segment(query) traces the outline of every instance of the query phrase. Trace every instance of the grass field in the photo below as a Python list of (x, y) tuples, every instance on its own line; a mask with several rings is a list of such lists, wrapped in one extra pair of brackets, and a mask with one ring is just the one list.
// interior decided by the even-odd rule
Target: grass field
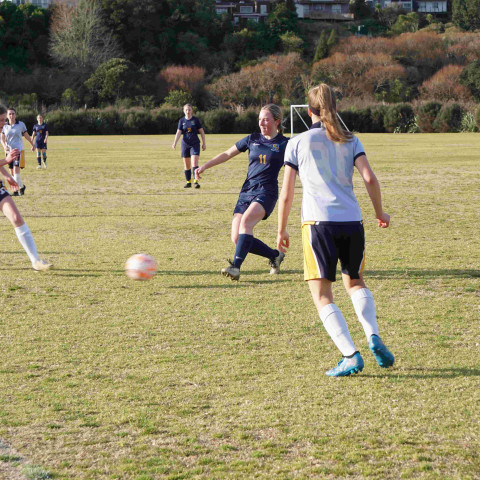
[[(300, 230), (300, 185), (297, 189), (290, 227), (291, 245), (280, 276), (270, 277), (266, 260), (250, 255), (244, 264), (240, 283), (233, 283), (218, 274), (234, 251), (230, 239), (231, 214), (247, 167), (246, 154), (205, 173), (199, 190), (185, 191), (180, 153), (169, 148), (174, 137), (51, 137), (47, 170), (36, 171), (34, 154), (27, 154), (27, 166), (22, 175), (28, 190), (15, 200), (33, 233), (42, 256), (56, 264), (53, 272), (34, 272), (5, 217), (0, 224), (0, 347), (0, 446), (10, 446), (0, 458), (0, 478), (67, 479), (352, 479), (480, 479), (480, 251), (479, 222), (480, 189), (479, 134), (391, 135), (362, 134), (361, 139), (382, 185), (385, 209), (392, 215), (391, 229), (379, 230), (364, 188), (356, 174), (356, 191), (364, 213), (367, 238), (366, 280), (376, 299), (381, 334), (396, 356), (395, 368), (382, 371), (370, 355), (363, 332), (340, 282), (335, 286), (336, 302), (343, 311), (366, 364), (363, 373), (351, 378), (331, 379), (324, 374), (340, 357), (318, 318), (303, 278)], [(122, 271), (126, 258), (143, 251), (158, 259), (159, 274), (150, 282), (131, 282)], [(239, 136), (209, 134), (201, 163), (235, 143)], [(257, 236), (273, 246), (277, 227), (276, 212), (256, 229)]]

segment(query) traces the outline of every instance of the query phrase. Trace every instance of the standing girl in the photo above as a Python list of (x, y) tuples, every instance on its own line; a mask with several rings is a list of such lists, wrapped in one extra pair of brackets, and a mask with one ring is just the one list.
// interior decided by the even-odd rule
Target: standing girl
[(19, 151), (19, 155), (9, 163), (10, 174), (12, 175), (19, 187), (19, 191), (14, 191), (13, 196), (24, 195), (26, 187), (21, 180), (20, 169), (25, 167), (25, 156), (23, 138), (24, 136), (34, 149), (33, 141), (28, 133), (24, 123), (16, 120), (16, 110), (10, 106), (7, 110), (8, 124), (4, 124), (1, 135), (1, 143), (6, 153), (14, 149)]
[[(46, 154), (47, 146), (47, 142), (49, 133), (47, 124), (44, 121), (43, 117), (40, 113), (37, 117), (37, 121), (38, 123), (33, 126), (32, 140), (35, 146), (37, 157), (37, 162), (38, 164), (37, 169), (42, 169), (42, 156), (43, 158), (43, 166), (46, 170), (47, 166), (46, 162), (47, 158)], [(32, 152), (34, 149), (32, 146)]]
[(233, 262), (222, 270), (222, 274), (234, 280), (238, 280), (240, 276), (240, 268), (248, 253), (259, 255), (268, 259), (271, 267), (270, 274), (278, 274), (285, 254), (269, 247), (253, 235), (253, 229), (258, 222), (267, 219), (272, 212), (278, 199), (278, 175), (284, 161), (284, 155), (288, 140), (282, 133), (282, 113), (280, 108), (272, 103), (261, 108), (259, 116), (259, 124), (261, 133), (254, 133), (244, 138), (227, 150), (197, 169), (196, 173), (197, 179), (207, 169), (225, 162), (242, 152), (249, 150), (249, 163), (247, 177), (243, 185), (234, 211), (231, 232), (231, 238), (236, 247)]
[(179, 139), (183, 135), (181, 146), (181, 153), (184, 163), (184, 172), (186, 180), (185, 188), (191, 188), (191, 183), (192, 175), (191, 166), (193, 161), (193, 175), (195, 188), (201, 188), (195, 176), (195, 172), (198, 167), (200, 152), (200, 142), (198, 136), (199, 133), (202, 138), (202, 150), (206, 150), (205, 132), (199, 119), (193, 115), (193, 109), (190, 104), (186, 104), (183, 108), (185, 116), (179, 120), (177, 130), (172, 147), (174, 150)]
[(325, 373), (330, 376), (346, 376), (363, 370), (364, 362), (351, 337), (345, 319), (333, 300), (332, 284), (336, 279), (336, 266), (340, 259), (343, 282), (368, 340), (369, 346), (379, 366), (387, 368), (393, 365), (394, 357), (380, 339), (373, 296), (363, 280), (365, 238), (361, 211), (353, 191), (352, 177), (355, 166), (362, 177), (374, 208), (379, 227), (387, 228), (391, 219), (383, 210), (379, 183), (368, 162), (362, 144), (354, 135), (342, 129), (337, 118), (334, 94), (325, 83), (309, 90), (309, 113), (313, 123), (311, 129), (290, 140), (285, 156), (285, 173), (279, 204), (279, 219), (277, 243), (279, 250), (284, 251), (289, 247), (289, 236), (286, 230), (287, 222), (293, 200), (295, 180), (298, 172), (303, 188), (302, 213), (302, 236), (303, 240), (305, 279), (308, 283), (315, 305), (325, 328), (342, 355), (342, 359), (337, 366)]
[[(53, 267), (53, 265), (43, 260), (39, 257), (34, 239), (29, 228), (24, 221), (10, 195), (5, 189), (2, 181), (0, 181), (0, 209), (14, 227), (18, 239), (25, 250), (32, 264), (33, 270), (47, 270)], [(18, 191), (18, 185), (14, 178), (5, 170), (4, 165), (11, 164), (15, 158), (19, 158), (20, 152), (18, 149), (11, 149), (4, 160), (0, 160), (0, 172), (5, 178), (14, 191)], [(5, 125), (7, 117), (7, 111), (4, 107), (0, 105), (0, 129)]]

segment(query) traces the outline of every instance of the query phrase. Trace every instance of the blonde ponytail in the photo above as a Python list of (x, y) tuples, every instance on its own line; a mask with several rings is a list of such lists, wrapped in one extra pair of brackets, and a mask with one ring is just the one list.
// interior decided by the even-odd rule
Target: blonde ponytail
[(339, 143), (345, 143), (349, 141), (353, 138), (353, 134), (347, 131), (341, 126), (337, 116), (335, 95), (329, 86), (325, 84), (321, 84), (309, 90), (308, 95), (309, 107), (313, 114), (319, 117), (326, 129), (328, 138), (334, 142)]

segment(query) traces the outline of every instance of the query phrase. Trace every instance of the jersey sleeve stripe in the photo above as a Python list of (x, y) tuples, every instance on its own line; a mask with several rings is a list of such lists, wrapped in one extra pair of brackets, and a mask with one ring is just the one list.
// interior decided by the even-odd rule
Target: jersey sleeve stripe
[(290, 167), (297, 171), (298, 171), (298, 166), (290, 162), (287, 161), (283, 164), (286, 166), (288, 165)]

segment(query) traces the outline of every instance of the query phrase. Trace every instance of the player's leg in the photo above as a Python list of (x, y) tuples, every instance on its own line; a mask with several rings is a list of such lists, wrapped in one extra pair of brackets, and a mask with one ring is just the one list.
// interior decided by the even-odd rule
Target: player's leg
[(191, 188), (191, 180), (192, 176), (191, 167), (191, 157), (189, 156), (185, 156), (184, 158), (183, 156), (184, 168), (184, 173), (186, 181), (184, 188)]
[(20, 196), (24, 195), (26, 187), (22, 181), (20, 171), (20, 161), (18, 160), (17, 162), (17, 159), (14, 163), (13, 173), (13, 177), (17, 183), (19, 187), (18, 193)]
[(43, 166), (46, 170), (47, 166), (47, 155), (46, 148), (41, 149), (42, 155)]
[(364, 365), (363, 360), (356, 348), (350, 335), (346, 321), (333, 299), (332, 284), (335, 280), (338, 257), (333, 227), (326, 225), (304, 224), (302, 228), (302, 238), (304, 258), (304, 278), (308, 283), (313, 300), (326, 331), (342, 354), (342, 359), (336, 367), (325, 373), (330, 376), (346, 376), (361, 371)]
[(41, 148), (36, 148), (37, 164), (38, 162), (37, 169), (41, 169), (42, 167), (42, 152)]
[(14, 227), (18, 239), (22, 246), (25, 250), (35, 270), (49, 270), (53, 265), (40, 259), (37, 250), (36, 245), (30, 230), (23, 219), (11, 197), (7, 194), (0, 202), (0, 208), (1, 210)]
[(365, 263), (365, 245), (363, 225), (357, 226), (348, 226), (349, 231), (347, 231), (340, 245), (339, 252), (342, 268), (342, 279), (345, 287), (350, 297), (357, 316), (363, 328), (368, 341), (370, 349), (381, 367), (387, 368), (393, 365), (394, 361), (394, 356), (383, 343), (379, 335), (376, 312), (375, 302), (372, 294), (365, 284), (363, 277), (363, 271)]
[(196, 188), (200, 188), (200, 185), (196, 179), (195, 175), (197, 168), (198, 170), (199, 162), (199, 151), (200, 147), (198, 147), (198, 154), (197, 154), (195, 149), (195, 154), (192, 154), (191, 158), (193, 163), (192, 176), (194, 180), (194, 187)]

